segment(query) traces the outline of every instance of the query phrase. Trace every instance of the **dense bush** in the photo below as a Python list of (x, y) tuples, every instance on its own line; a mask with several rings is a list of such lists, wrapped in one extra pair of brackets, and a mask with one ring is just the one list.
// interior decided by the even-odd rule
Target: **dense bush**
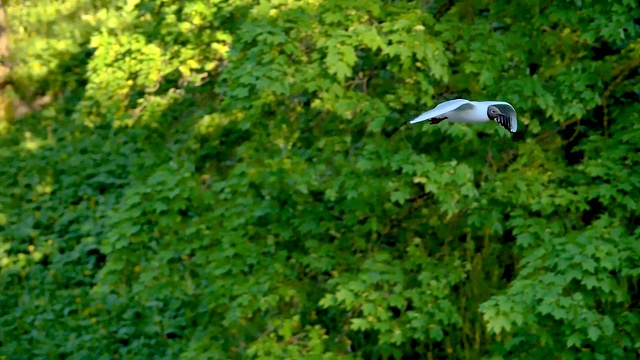
[[(12, 57), (11, 92), (30, 102), (47, 95), (53, 102), (9, 123), (0, 140), (0, 355), (7, 359), (59, 358), (328, 358), (534, 358), (635, 359), (640, 353), (640, 215), (640, 148), (640, 7), (636, 1), (562, 2), (520, 1), (297, 1), (143, 0), (47, 2), (8, 2)], [(499, 99), (515, 104), (521, 123), (513, 136), (494, 123), (403, 126), (411, 116), (450, 98)]]

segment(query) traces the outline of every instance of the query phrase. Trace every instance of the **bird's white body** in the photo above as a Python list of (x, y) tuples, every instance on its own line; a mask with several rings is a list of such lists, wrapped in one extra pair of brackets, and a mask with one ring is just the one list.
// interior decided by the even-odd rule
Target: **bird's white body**
[(434, 108), (420, 115), (416, 118), (410, 121), (409, 124), (413, 124), (424, 121), (433, 119), (446, 120), (451, 122), (464, 123), (483, 123), (493, 120), (488, 116), (489, 107), (493, 106), (500, 110), (505, 116), (496, 121), (501, 125), (511, 132), (516, 132), (517, 128), (517, 118), (515, 110), (509, 103), (500, 101), (471, 101), (463, 99), (457, 99), (441, 103)]
[(487, 106), (476, 106), (469, 108), (459, 108), (456, 110), (447, 112), (442, 116), (446, 116), (448, 121), (452, 122), (465, 123), (477, 123), (486, 122), (490, 119), (486, 116)]

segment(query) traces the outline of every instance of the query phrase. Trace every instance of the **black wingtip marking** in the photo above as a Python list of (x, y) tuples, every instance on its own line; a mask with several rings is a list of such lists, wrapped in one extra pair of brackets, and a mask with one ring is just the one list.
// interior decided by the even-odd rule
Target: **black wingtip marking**
[(447, 119), (449, 118), (447, 117), (434, 117), (429, 120), (429, 123), (433, 125), (434, 124), (438, 124)]
[(500, 115), (496, 118), (496, 122), (497, 122), (506, 129), (508, 130), (508, 131), (513, 133), (511, 126), (511, 122), (510, 117), (509, 117), (505, 115)]

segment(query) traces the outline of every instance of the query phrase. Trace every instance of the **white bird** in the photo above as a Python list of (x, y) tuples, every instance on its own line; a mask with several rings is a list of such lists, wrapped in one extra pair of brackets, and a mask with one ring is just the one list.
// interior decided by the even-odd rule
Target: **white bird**
[(514, 107), (507, 102), (497, 101), (471, 101), (464, 99), (456, 99), (441, 103), (431, 110), (425, 112), (409, 122), (409, 125), (428, 120), (430, 124), (437, 124), (445, 120), (462, 123), (482, 123), (494, 120), (510, 132), (515, 133), (517, 129), (517, 116)]

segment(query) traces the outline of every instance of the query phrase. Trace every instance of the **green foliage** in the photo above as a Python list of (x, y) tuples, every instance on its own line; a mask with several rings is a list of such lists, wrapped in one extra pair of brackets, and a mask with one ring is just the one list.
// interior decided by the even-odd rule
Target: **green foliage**
[[(0, 139), (0, 355), (10, 359), (53, 358), (303, 358), (352, 359), (385, 358), (533, 358), (636, 359), (640, 350), (640, 232), (637, 227), (640, 190), (639, 113), (640, 6), (633, 1), (563, 3), (531, 1), (402, 2), (371, 0), (351, 4), (334, 0), (316, 1), (123, 0), (9, 3), (14, 60), (12, 81), (19, 94), (27, 98), (48, 94), (55, 100), (41, 110), (14, 121), (9, 133)], [(403, 126), (411, 115), (453, 97), (509, 100), (519, 112), (519, 132), (511, 135), (492, 123)]]

